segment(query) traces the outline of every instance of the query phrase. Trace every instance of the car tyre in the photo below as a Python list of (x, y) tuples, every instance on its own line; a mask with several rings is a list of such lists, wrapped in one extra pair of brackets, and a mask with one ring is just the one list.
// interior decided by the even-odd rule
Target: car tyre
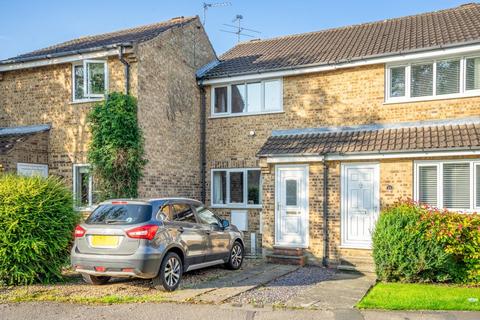
[(233, 270), (239, 270), (242, 265), (244, 258), (244, 248), (240, 241), (235, 241), (230, 252), (229, 259), (229, 260), (225, 265), (228, 269)]
[(87, 283), (93, 285), (102, 285), (107, 283), (111, 278), (112, 277), (106, 276), (96, 276), (88, 274), (82, 274), (83, 280)]
[(163, 289), (166, 291), (173, 291), (177, 289), (181, 281), (182, 276), (183, 272), (183, 266), (182, 261), (178, 255), (173, 252), (169, 252), (164, 258), (161, 265), (158, 275), (152, 279), (153, 285), (156, 289)]

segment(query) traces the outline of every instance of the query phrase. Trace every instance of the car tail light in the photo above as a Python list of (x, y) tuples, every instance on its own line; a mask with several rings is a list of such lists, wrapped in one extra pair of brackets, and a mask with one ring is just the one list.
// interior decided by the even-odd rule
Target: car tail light
[(125, 272), (133, 273), (134, 271), (134, 269), (132, 268), (123, 268), (122, 271)]
[(126, 201), (112, 201), (111, 203), (115, 205), (116, 204), (128, 204), (128, 202)]
[(77, 225), (74, 232), (74, 236), (77, 238), (82, 237), (85, 235), (86, 231), (86, 230), (79, 225)]
[(95, 271), (100, 272), (104, 272), (106, 271), (106, 267), (101, 266), (98, 266), (94, 267)]
[(159, 227), (156, 225), (146, 225), (140, 227), (134, 228), (126, 231), (126, 234), (131, 238), (152, 240), (154, 237)]

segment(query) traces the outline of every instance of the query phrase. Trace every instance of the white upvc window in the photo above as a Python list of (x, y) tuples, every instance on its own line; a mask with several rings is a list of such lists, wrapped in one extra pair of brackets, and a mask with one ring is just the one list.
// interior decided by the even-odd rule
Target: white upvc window
[(213, 169), (211, 172), (211, 189), (212, 207), (246, 207), (261, 208), (262, 198), (262, 180), (260, 170), (255, 168), (239, 169)]
[(420, 203), (429, 205), (434, 207), (467, 212), (476, 211), (480, 209), (480, 160), (447, 160), (443, 161), (416, 161), (415, 163), (414, 199)]
[(94, 204), (93, 178), (91, 174), (91, 168), (89, 164), (73, 164), (73, 185), (74, 205), (77, 210), (90, 210), (93, 208)]
[(431, 60), (413, 61), (409, 63), (394, 64), (386, 66), (385, 87), (385, 102), (390, 103), (431, 100), (440, 99), (466, 97), (480, 95), (480, 54), (471, 56), (453, 57), (447, 57)]
[(279, 112), (283, 112), (283, 85), (281, 79), (270, 79), (259, 81), (234, 83), (215, 86), (211, 90), (211, 113), (213, 117), (228, 116), (233, 116), (270, 113)]
[(103, 60), (85, 60), (72, 64), (72, 101), (82, 101), (96, 99), (100, 99), (104, 97), (108, 86), (108, 73), (107, 62)]

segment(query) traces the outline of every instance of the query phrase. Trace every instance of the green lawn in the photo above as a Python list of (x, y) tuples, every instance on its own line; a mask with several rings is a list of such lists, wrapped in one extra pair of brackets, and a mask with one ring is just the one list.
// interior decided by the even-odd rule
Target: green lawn
[(480, 287), (470, 287), (447, 285), (419, 284), (385, 283), (379, 283), (356, 305), (360, 308), (372, 309), (407, 310), (463, 310), (480, 311)]

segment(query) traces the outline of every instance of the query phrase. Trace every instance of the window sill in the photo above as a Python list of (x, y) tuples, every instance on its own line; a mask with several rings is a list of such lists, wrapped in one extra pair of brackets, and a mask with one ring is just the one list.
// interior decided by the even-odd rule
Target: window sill
[(262, 205), (240, 205), (229, 204), (225, 205), (213, 205), (209, 206), (212, 208), (219, 209), (262, 209)]
[(212, 115), (208, 118), (210, 119), (225, 118), (239, 117), (252, 116), (257, 116), (273, 114), (279, 114), (284, 113), (286, 112), (282, 110), (280, 111), (261, 112), (257, 113), (249, 113), (229, 114), (224, 114)]
[(97, 98), (95, 99), (91, 98), (93, 99), (88, 99), (74, 100), (69, 103), (71, 105), (79, 104), (83, 104), (95, 102), (99, 102), (104, 100), (104, 98)]
[(473, 92), (457, 94), (452, 94), (437, 96), (422, 97), (410, 98), (406, 98), (390, 99), (386, 101), (383, 102), (383, 105), (397, 104), (410, 103), (420, 102), (433, 101), (441, 100), (458, 99), (464, 98), (479, 97), (480, 95), (480, 91), (477, 91)]

